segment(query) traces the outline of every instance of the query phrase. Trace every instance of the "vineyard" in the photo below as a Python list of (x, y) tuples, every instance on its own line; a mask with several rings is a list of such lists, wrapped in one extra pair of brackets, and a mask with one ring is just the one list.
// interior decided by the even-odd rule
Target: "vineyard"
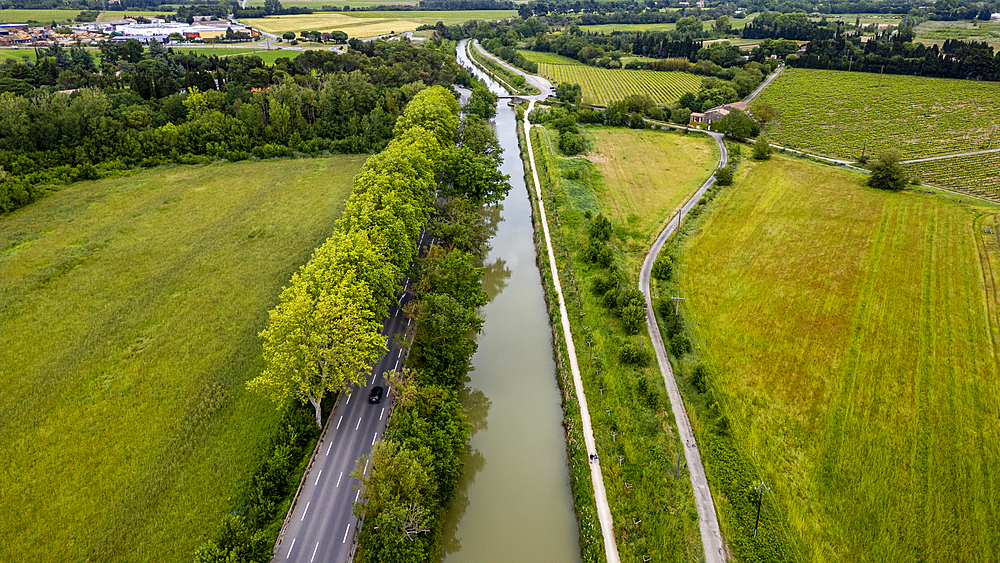
[(923, 183), (1000, 202), (1000, 153), (984, 154), (923, 162), (905, 165), (906, 173), (916, 177)]
[(606, 69), (581, 65), (554, 64), (542, 63), (539, 67), (539, 74), (556, 83), (575, 83), (581, 85), (585, 103), (605, 106), (614, 101), (619, 101), (632, 94), (643, 94), (660, 103), (675, 103), (685, 92), (697, 92), (700, 86), (701, 78), (692, 74), (680, 72), (665, 72), (638, 70)]
[[(898, 148), (906, 159), (978, 150), (987, 148), (992, 127), (1000, 124), (997, 108), (1000, 104), (1000, 90), (995, 83), (896, 75), (788, 68), (761, 93), (761, 100), (770, 104), (778, 111), (778, 119), (767, 127), (768, 136), (777, 144), (852, 159), (859, 158), (862, 154), (873, 155), (886, 148)], [(999, 139), (993, 138), (994, 148)]]

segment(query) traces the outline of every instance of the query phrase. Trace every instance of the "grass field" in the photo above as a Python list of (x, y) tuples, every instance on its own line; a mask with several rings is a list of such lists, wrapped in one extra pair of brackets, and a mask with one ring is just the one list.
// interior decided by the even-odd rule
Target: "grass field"
[(269, 401), (244, 389), (244, 382), (262, 369), (258, 334), (288, 277), (330, 232), (365, 156), (344, 156), (331, 158), (166, 167), (120, 178), (74, 184), (0, 220), (0, 456), (4, 460), (0, 494), (6, 508), (0, 516), (0, 561), (190, 562), (195, 547), (213, 532), (258, 459), (262, 444), (273, 431), (279, 413)]
[(336, 12), (319, 13), (304, 15), (271, 16), (267, 18), (243, 20), (247, 24), (271, 33), (296, 32), (311, 30), (323, 32), (337, 30), (343, 31), (352, 37), (366, 37), (393, 32), (411, 31), (422, 25), (433, 25), (440, 20), (446, 25), (457, 24), (472, 20), (498, 19), (511, 16), (511, 12), (504, 10), (483, 10), (479, 11), (405, 11), (393, 12), (381, 11), (340, 13)]
[(609, 34), (614, 31), (631, 32), (636, 32), (643, 31), (647, 32), (672, 31), (676, 28), (676, 23), (653, 23), (651, 24), (608, 24), (586, 25), (580, 26), (581, 31), (592, 33), (600, 33)]
[(1000, 202), (1000, 153), (959, 157), (904, 165), (907, 173), (917, 178), (923, 183), (989, 199)]
[[(766, 496), (778, 503), (807, 561), (996, 561), (1000, 550), (1000, 492), (996, 473), (1000, 458), (1000, 370), (998, 366), (998, 235), (984, 235), (984, 227), (995, 229), (998, 207), (972, 204), (936, 194), (879, 192), (862, 186), (860, 176), (781, 156), (741, 174), (727, 195), (711, 204), (708, 216), (686, 241), (679, 281), (685, 300), (683, 307), (729, 432), (772, 489)], [(744, 522), (724, 522), (727, 528), (753, 529), (753, 513)], [(724, 512), (728, 498), (715, 495)]]
[[(362, 8), (389, 5), (416, 5), (419, 3), (415, 0), (318, 0), (287, 0), (283, 5), (289, 7), (301, 7), (318, 9), (325, 5), (334, 6), (341, 8), (347, 6), (357, 8)], [(265, 0), (249, 0), (247, 3), (248, 7), (263, 7), (265, 4)]]
[[(580, 256), (587, 244), (588, 214), (602, 213), (612, 221), (614, 233), (611, 243), (618, 267), (631, 282), (621, 284), (623, 288), (634, 286), (640, 263), (657, 228), (709, 173), (719, 155), (708, 136), (604, 128), (588, 129), (601, 162), (557, 157), (553, 144), (556, 133), (535, 127), (532, 131), (547, 212), (585, 389), (622, 561), (642, 561), (645, 555), (656, 561), (701, 561), (703, 557), (693, 495), (687, 473), (674, 467), (680, 446), (662, 379), (654, 362), (646, 367), (630, 367), (618, 362), (618, 349), (625, 341), (650, 350), (648, 338), (626, 334), (621, 324), (590, 290), (594, 279), (606, 277), (608, 271), (586, 263)], [(647, 169), (642, 174), (628, 175), (641, 164)], [(586, 481), (586, 473), (573, 479)]]
[[(304, 51), (274, 48), (269, 50), (257, 47), (239, 48), (226, 48), (220, 47), (214, 50), (210, 47), (204, 47), (190, 48), (186, 46), (174, 46), (173, 49), (178, 53), (184, 53), (193, 52), (199, 55), (208, 56), (231, 57), (245, 55), (255, 55), (259, 57), (267, 64), (272, 64), (279, 58), (285, 57), (293, 59)], [(324, 49), (328, 49), (330, 45), (323, 45), (316, 48)], [(300, 46), (304, 46), (300, 42)]]
[(35, 52), (33, 48), (29, 49), (0, 49), (0, 60), (7, 59), (12, 59), (22, 61), (26, 56), (29, 61), (36, 60)]
[(664, 72), (640, 70), (606, 69), (581, 65), (548, 64), (543, 62), (539, 67), (539, 74), (556, 83), (566, 82), (581, 84), (585, 103), (605, 106), (615, 101), (619, 101), (632, 94), (643, 94), (660, 103), (675, 103), (685, 92), (698, 92), (702, 78), (692, 74), (680, 72)]
[(71, 23), (76, 16), (80, 14), (80, 10), (44, 9), (4, 9), (0, 11), (0, 23), (26, 23), (30, 21), (39, 22), (38, 24), (49, 25), (54, 21), (59, 24)]
[(517, 50), (522, 55), (529, 61), (538, 63), (555, 64), (557, 65), (562, 64), (578, 65), (583, 64), (574, 59), (553, 53), (543, 52), (528, 50)]
[(860, 157), (864, 148), (868, 156), (888, 148), (898, 148), (906, 159), (986, 148), (991, 126), (1000, 125), (1000, 90), (995, 83), (866, 73), (788, 68), (763, 91), (760, 99), (771, 104), (779, 113), (778, 121), (769, 125), (766, 132), (777, 144), (853, 159)]

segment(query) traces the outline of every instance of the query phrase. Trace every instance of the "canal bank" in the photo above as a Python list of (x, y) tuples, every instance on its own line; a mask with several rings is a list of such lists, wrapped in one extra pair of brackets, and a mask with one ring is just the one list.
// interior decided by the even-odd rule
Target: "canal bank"
[[(579, 534), (573, 508), (560, 397), (552, 348), (553, 342), (540, 274), (536, 264), (531, 207), (518, 145), (516, 111), (502, 100), (495, 120), (497, 136), (505, 155), (501, 171), (509, 175), (512, 190), (496, 210), (497, 229), (483, 263), (486, 268), (484, 286), (491, 300), (480, 312), (485, 321), (462, 400), (474, 428), (459, 491), (446, 518), (442, 550), (446, 563), (532, 561), (580, 562)], [(472, 65), (460, 53), (459, 60), (467, 67)]]

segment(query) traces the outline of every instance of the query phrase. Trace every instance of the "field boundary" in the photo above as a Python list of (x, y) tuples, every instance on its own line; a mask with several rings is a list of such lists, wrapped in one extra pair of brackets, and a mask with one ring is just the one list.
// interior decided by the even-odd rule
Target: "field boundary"
[[(657, 361), (666, 387), (683, 447), (695, 498), (705, 558), (707, 563), (724, 563), (726, 558), (720, 526), (699, 450), (662, 337), (655, 315), (650, 288), (650, 278), (653, 265), (668, 237), (677, 229), (680, 222), (707, 190), (714, 184), (716, 179), (714, 172), (703, 184), (682, 206), (679, 212), (675, 214), (676, 222), (671, 217), (653, 244), (644, 261), (640, 273), (639, 288), (645, 297), (647, 329), (657, 357)], [(703, 131), (714, 139), (720, 148), (720, 160), (716, 170), (724, 168), (728, 162), (728, 154), (722, 134)]]

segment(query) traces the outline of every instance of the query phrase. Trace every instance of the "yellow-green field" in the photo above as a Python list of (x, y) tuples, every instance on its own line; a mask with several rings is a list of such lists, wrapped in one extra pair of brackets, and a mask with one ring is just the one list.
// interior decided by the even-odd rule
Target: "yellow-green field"
[(675, 103), (685, 92), (698, 92), (701, 82), (701, 77), (688, 73), (639, 70), (609, 69), (582, 65), (540, 63), (539, 74), (555, 83), (581, 84), (584, 103), (606, 106), (612, 102), (619, 101), (632, 94), (646, 95), (658, 103)]
[[(709, 206), (708, 215), (686, 242), (678, 281), (686, 300), (682, 306), (730, 433), (744, 456), (751, 459), (773, 491), (767, 493), (787, 516), (790, 535), (808, 561), (996, 561), (1000, 550), (1000, 389), (998, 303), (997, 207), (965, 202), (935, 194), (878, 192), (863, 186), (861, 176), (778, 156), (767, 163), (749, 165), (728, 193)], [(743, 522), (724, 522), (725, 528), (753, 529), (753, 513)], [(728, 499), (716, 493), (716, 504), (724, 510)]]
[(593, 133), (593, 157), (604, 184), (596, 193), (602, 203), (601, 211), (611, 219), (627, 247), (636, 252), (629, 265), (637, 273), (648, 248), (677, 208), (690, 196), (713, 171), (718, 160), (718, 147), (708, 135), (681, 135), (649, 130), (634, 130), (619, 128), (595, 128), (588, 131)]
[(365, 156), (342, 156), (330, 158), (164, 167), (121, 178), (75, 184), (0, 219), (0, 448), (3, 464), (0, 493), (5, 508), (0, 515), (0, 561), (191, 562), (195, 547), (212, 534), (254, 466), (280, 415), (271, 402), (245, 389), (244, 382), (258, 374), (262, 364), (258, 334), (291, 274), (331, 231)]
[(558, 64), (574, 64), (578, 65), (582, 63), (574, 59), (553, 53), (543, 52), (528, 50), (517, 50), (526, 60), (537, 63)]
[(933, 44), (942, 45), (946, 39), (959, 39), (965, 41), (986, 42), (995, 49), (1000, 48), (1000, 22), (992, 20), (988, 21), (926, 21), (915, 27), (917, 35), (915, 41), (929, 45)]
[(582, 31), (590, 33), (600, 33), (609, 34), (614, 31), (631, 32), (648, 32), (671, 31), (676, 29), (676, 23), (653, 23), (649, 24), (605, 24), (589, 25), (579, 26)]
[(471, 20), (499, 19), (511, 16), (511, 12), (504, 10), (483, 10), (481, 11), (408, 11), (390, 12), (382, 11), (338, 13), (333, 12), (297, 15), (272, 16), (265, 18), (243, 20), (248, 24), (265, 31), (278, 34), (288, 31), (298, 32), (310, 30), (324, 32), (337, 30), (346, 32), (350, 37), (367, 37), (394, 32), (411, 31), (422, 25), (433, 25), (440, 20), (446, 25), (458, 24)]
[(26, 23), (30, 21), (36, 21), (41, 24), (48, 25), (54, 21), (58, 24), (63, 24), (70, 23), (80, 14), (80, 10), (42, 9), (5, 9), (0, 11), (0, 23)]

